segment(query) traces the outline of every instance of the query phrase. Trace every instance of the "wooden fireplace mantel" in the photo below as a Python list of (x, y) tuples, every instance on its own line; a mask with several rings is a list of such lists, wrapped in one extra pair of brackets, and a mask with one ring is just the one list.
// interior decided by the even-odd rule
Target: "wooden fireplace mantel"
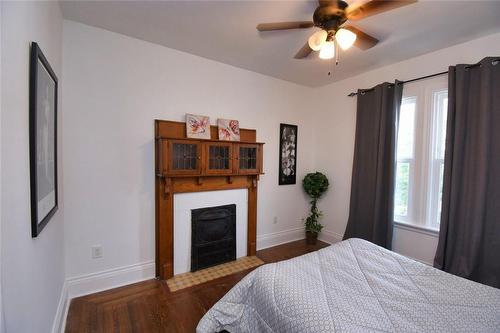
[[(155, 120), (155, 213), (156, 227), (155, 231), (156, 239), (156, 276), (162, 279), (167, 279), (173, 276), (173, 262), (174, 254), (173, 241), (174, 193), (180, 193), (237, 189), (247, 188), (248, 192), (247, 245), (247, 255), (251, 256), (256, 254), (257, 191), (259, 176), (263, 174), (262, 169), (263, 143), (256, 142), (256, 130), (250, 129), (240, 129), (240, 142), (217, 140), (218, 130), (216, 126), (211, 126), (211, 140), (186, 139), (186, 125), (182, 122)], [(221, 155), (225, 162), (220, 164), (221, 156), (214, 156), (214, 152), (219, 152), (222, 148), (227, 155)]]

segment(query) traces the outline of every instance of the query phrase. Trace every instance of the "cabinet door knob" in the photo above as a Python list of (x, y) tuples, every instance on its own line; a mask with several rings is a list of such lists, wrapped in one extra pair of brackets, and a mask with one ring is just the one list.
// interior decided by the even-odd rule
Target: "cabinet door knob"
[(199, 156), (197, 156), (197, 159), (200, 160), (202, 158)]

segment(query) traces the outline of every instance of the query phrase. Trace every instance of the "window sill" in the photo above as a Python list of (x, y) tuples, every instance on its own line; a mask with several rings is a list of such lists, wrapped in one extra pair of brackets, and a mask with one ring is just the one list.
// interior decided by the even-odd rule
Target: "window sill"
[(407, 223), (406, 222), (394, 221), (394, 225), (399, 228), (410, 231), (412, 231), (431, 236), (436, 237), (440, 236), (439, 235), (439, 230), (430, 227), (419, 225)]

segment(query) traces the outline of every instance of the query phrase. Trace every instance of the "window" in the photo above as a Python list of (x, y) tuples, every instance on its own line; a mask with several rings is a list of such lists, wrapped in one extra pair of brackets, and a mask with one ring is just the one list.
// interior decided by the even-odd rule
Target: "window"
[(414, 157), (415, 119), (416, 97), (407, 97), (402, 100), (400, 115), (399, 130), (397, 146), (397, 161), (396, 176), (395, 201), (395, 216), (398, 216), (401, 220), (405, 221), (409, 218), (410, 190), (412, 177), (409, 176), (414, 169)]
[(400, 114), (397, 147), (394, 217), (396, 222), (415, 225), (429, 229), (438, 230), (440, 221), (443, 178), (447, 109), (447, 87), (446, 76), (409, 84), (404, 88)]

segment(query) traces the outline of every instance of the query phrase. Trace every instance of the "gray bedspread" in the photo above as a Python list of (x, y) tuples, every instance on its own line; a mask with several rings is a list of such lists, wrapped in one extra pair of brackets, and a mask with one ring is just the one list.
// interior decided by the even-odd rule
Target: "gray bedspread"
[(500, 290), (448, 274), (360, 239), (349, 239), (312, 253), (289, 260), (265, 265), (248, 274), (205, 314), (197, 328), (197, 333), (210, 333), (225, 330), (232, 332), (396, 332), (500, 332)]

